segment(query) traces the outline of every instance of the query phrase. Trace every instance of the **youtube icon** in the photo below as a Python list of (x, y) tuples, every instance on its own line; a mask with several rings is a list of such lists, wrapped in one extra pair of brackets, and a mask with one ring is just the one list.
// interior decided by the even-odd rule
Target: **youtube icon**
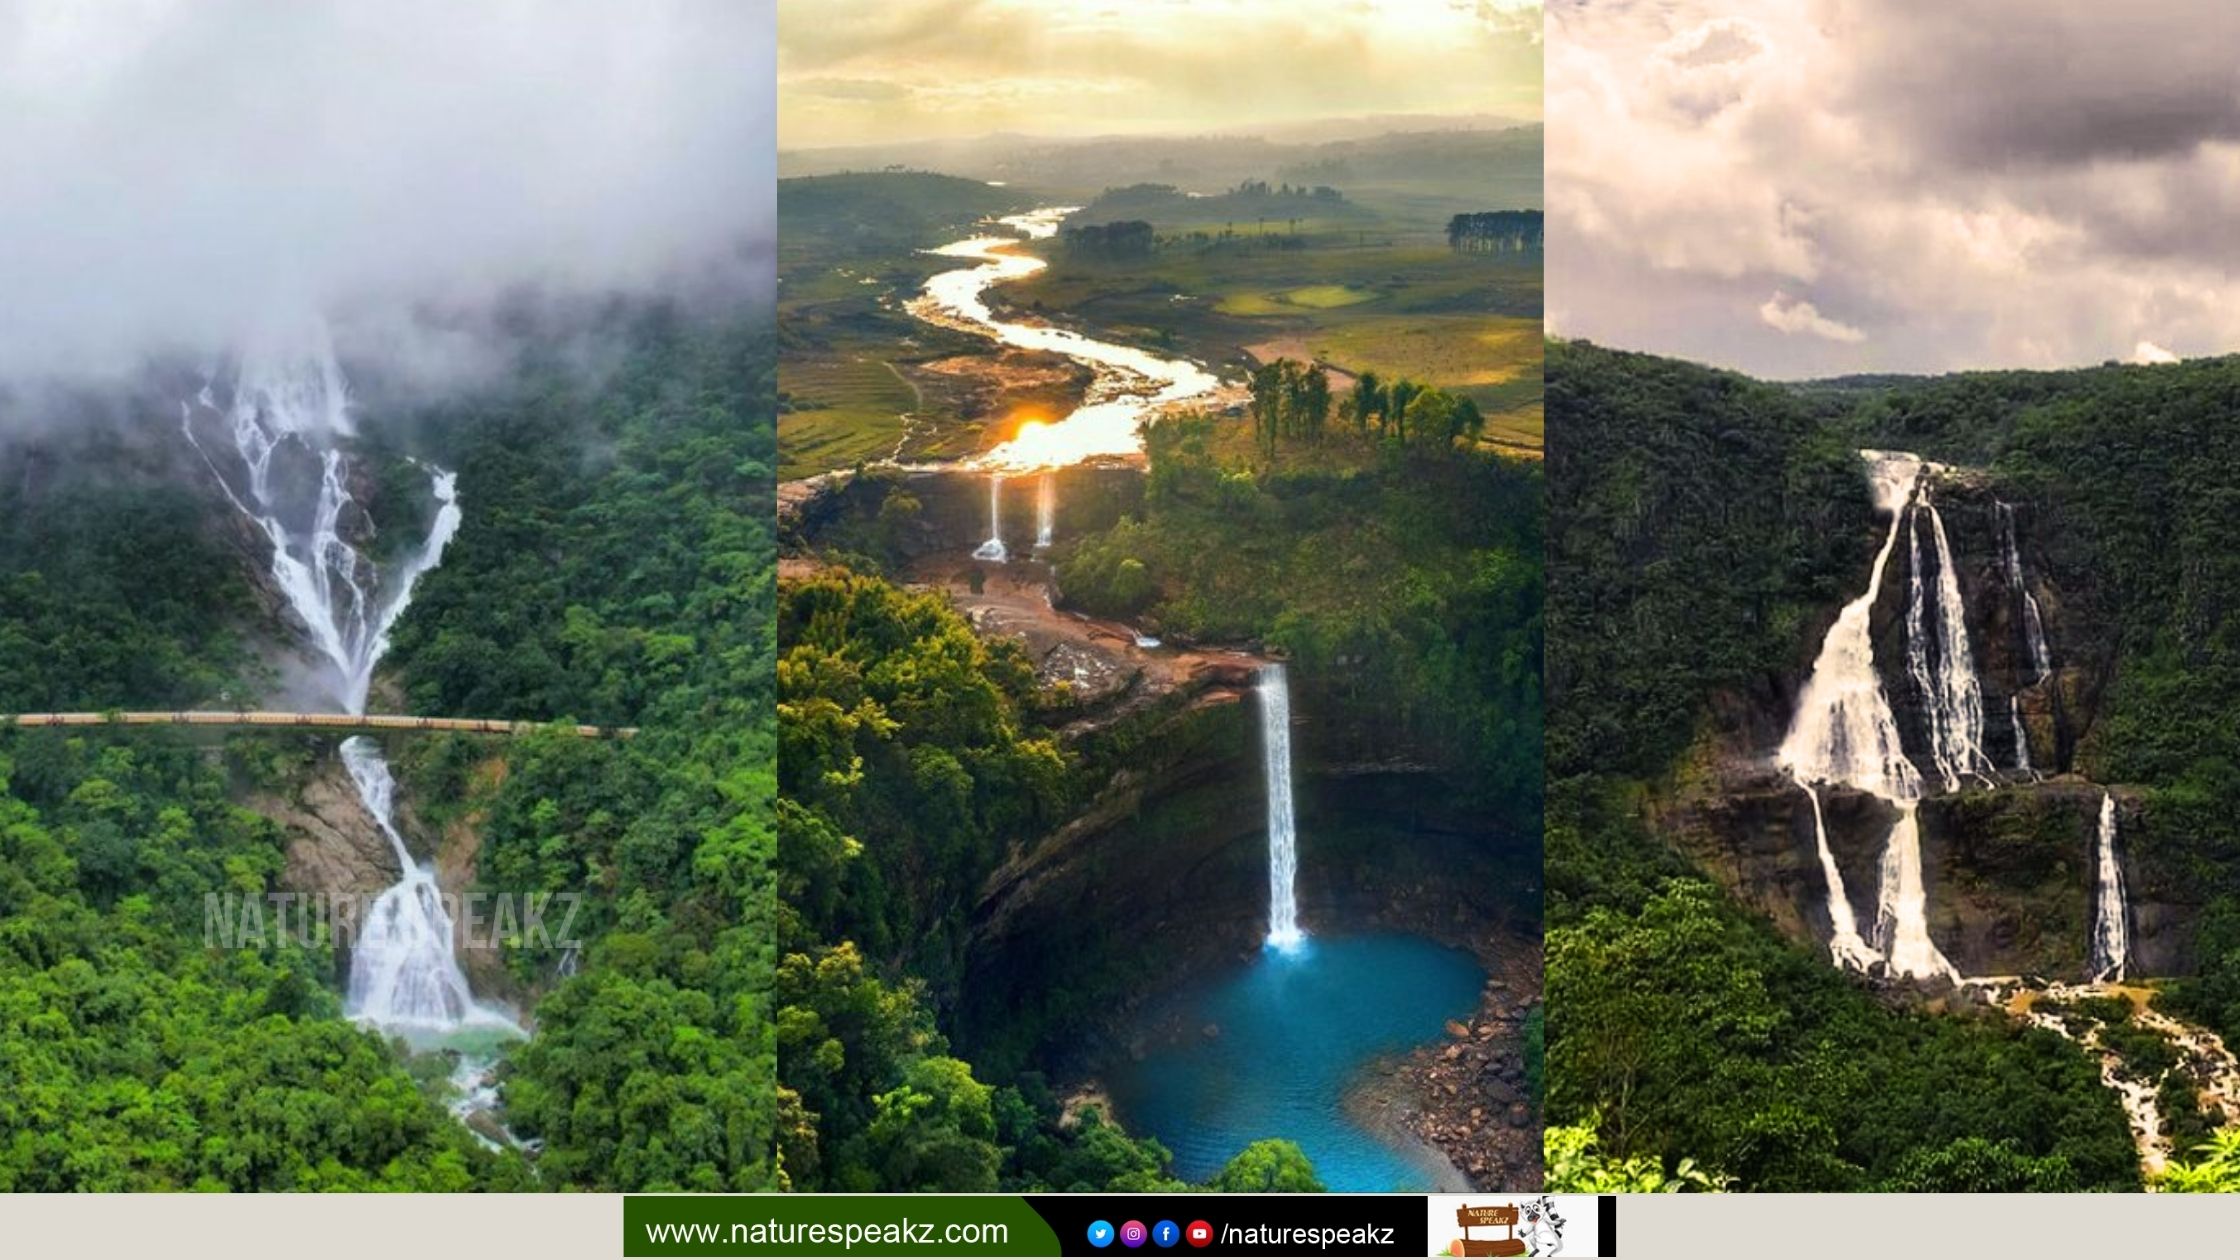
[(1210, 1246), (1213, 1240), (1213, 1228), (1208, 1221), (1194, 1220), (1184, 1229), (1184, 1239), (1193, 1248), (1204, 1248)]

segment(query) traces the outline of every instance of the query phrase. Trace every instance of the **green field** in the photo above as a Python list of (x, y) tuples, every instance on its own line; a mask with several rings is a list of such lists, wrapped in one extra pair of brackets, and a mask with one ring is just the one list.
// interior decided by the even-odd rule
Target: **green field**
[(1349, 375), (1369, 370), (1388, 380), (1404, 377), (1469, 395), (1489, 417), (1488, 440), (1513, 452), (1537, 452), (1542, 445), (1540, 271), (1538, 255), (1458, 254), (1415, 233), (1386, 238), (1375, 223), (1358, 231), (1305, 236), (1303, 248), (1265, 248), (1233, 241), (1210, 247), (1193, 240), (1166, 243), (1149, 258), (1121, 263), (1080, 261), (1053, 249), (1050, 270), (1000, 291), (999, 298), (1028, 312), (1069, 317), (1106, 335), (1173, 350), (1238, 371), (1249, 361), (1281, 357), (1315, 360)]

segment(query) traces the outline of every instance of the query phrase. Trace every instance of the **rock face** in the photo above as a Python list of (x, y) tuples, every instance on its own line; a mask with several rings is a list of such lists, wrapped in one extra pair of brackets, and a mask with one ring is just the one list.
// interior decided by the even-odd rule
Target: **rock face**
[[(2089, 746), (2111, 672), (2115, 647), (2080, 540), (2028, 503), (2007, 503), (1979, 473), (1932, 471), (1931, 491), (1949, 541), (1984, 708), (1983, 747), (1993, 769), (1946, 794), (1933, 775), (1919, 814), (1930, 936), (1962, 974), (2084, 978), (2090, 950), (2097, 822), (2103, 789), (2077, 775), (2079, 750)], [(1715, 725), (1656, 812), (1663, 834), (1788, 936), (1823, 949), (1831, 934), (1826, 885), (1816, 850), (1810, 799), (1773, 762), (1814, 654), (1836, 610), (1831, 606), (1811, 625), (1793, 660), (1715, 701)], [(2138, 796), (2114, 786), (2130, 905), (2134, 975), (2171, 975), (2189, 972), (2191, 922), (2199, 907), (2181, 874), (2158, 861), (2153, 819)], [(1907, 752), (1918, 768), (1931, 765), (1926, 699), (1905, 666), (1906, 611), (1914, 553), (1902, 534), (1872, 618), (1876, 661)], [(1823, 787), (1820, 792), (1830, 849), (1862, 933), (1875, 922), (1880, 860), (1897, 811), (1865, 792)], [(2050, 667), (2042, 676), (2029, 638), (2027, 591), (2042, 626)], [(2023, 585), (2017, 590), (2005, 539), (2010, 522)], [(1934, 581), (1935, 548), (1922, 546), (1923, 580)], [(2017, 745), (2017, 716), (2028, 757)]]
[[(945, 552), (969, 553), (989, 537), (989, 475), (973, 469), (876, 470), (862, 475), (830, 474), (788, 484), (780, 489), (782, 531), (794, 540), (815, 539), (819, 547), (886, 553), (905, 563)], [(1144, 479), (1141, 470), (1123, 461), (1068, 466), (1048, 474), (1055, 482), (1054, 536), (1060, 538), (1108, 529), (1124, 515), (1141, 512)], [(1032, 556), (1036, 533), (1039, 472), (1007, 476), (1000, 492), (1002, 537), (1014, 558)]]
[[(1110, 785), (1086, 811), (1005, 862), (985, 883), (965, 946), (965, 976), (952, 1000), (958, 1041), (979, 1060), (1034, 1057), (1093, 1074), (1100, 1047), (1118, 1039), (1094, 1034), (1125, 1026), (1128, 1004), (1190, 970), (1258, 951), (1268, 923), (1266, 809), (1253, 704), (1216, 684), (1194, 695), (1179, 694), (1112, 735), (1129, 749)], [(1429, 774), (1339, 775), (1305, 762), (1295, 784), (1300, 852), (1297, 892), (1302, 922), (1310, 933), (1377, 928), (1410, 932), (1491, 955), (1493, 939), (1537, 941), (1540, 896), (1538, 839), (1506, 835), (1488, 819), (1447, 803), (1457, 794)], [(1031, 1029), (1035, 1045), (1013, 1044), (1021, 1029)]]
[(402, 877), (390, 844), (366, 809), (339, 758), (322, 755), (291, 797), (262, 793), (247, 800), (247, 807), (281, 825), (287, 836), (282, 885), (289, 891), (313, 894), (337, 900), (375, 897)]

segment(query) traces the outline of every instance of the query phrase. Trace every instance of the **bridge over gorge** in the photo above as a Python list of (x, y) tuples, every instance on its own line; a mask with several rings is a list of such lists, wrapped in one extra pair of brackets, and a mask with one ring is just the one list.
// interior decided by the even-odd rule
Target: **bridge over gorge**
[(503, 735), (522, 735), (541, 730), (555, 730), (589, 739), (627, 739), (637, 735), (637, 728), (557, 724), (495, 719), (422, 717), (413, 715), (189, 710), (185, 711), (131, 711), (0, 714), (0, 727), (174, 726), (357, 731), (416, 731)]

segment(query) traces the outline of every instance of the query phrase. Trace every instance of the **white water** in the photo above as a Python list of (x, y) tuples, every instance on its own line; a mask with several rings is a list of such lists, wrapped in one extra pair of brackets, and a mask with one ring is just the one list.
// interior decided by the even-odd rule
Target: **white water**
[(1000, 472), (989, 476), (989, 537), (974, 552), (975, 558), (1005, 564), (1008, 560), (1008, 550), (1002, 538), (1001, 527), (1001, 492), (1004, 480)]
[(1899, 817), (1886, 843), (1881, 869), (1875, 944), (1859, 943), (1848, 901), (1831, 853), (1818, 794), (1813, 793), (1816, 841), (1828, 887), (1829, 915), (1835, 931), (1830, 950), (1837, 965), (1863, 968), (1881, 954), (1897, 974), (1955, 976), (1956, 972), (1931, 941), (1927, 931), (1915, 804), (1923, 794), (1921, 777), (1902, 749), (1898, 728), (1874, 661), (1870, 618), (1926, 465), (1909, 454), (1865, 451), (1877, 510), (1891, 514), (1890, 528), (1877, 555), (1866, 592), (1843, 608), (1827, 635), (1799, 699), (1797, 710), (1777, 755), (1778, 764), (1809, 790), (1818, 785), (1846, 786), (1869, 793), (1899, 808)]
[(2012, 505), (2000, 501), (1997, 505), (2001, 526), (2005, 569), (2010, 589), (2019, 601), (2027, 644), (2033, 668), (2032, 686), (2044, 682), (2052, 671), (2050, 652), (2039, 604), (2027, 584), (2020, 556)]
[[(1015, 470), (1062, 466), (1097, 457), (1134, 455), (1142, 451), (1141, 423), (1157, 408), (1210, 393), (1220, 385), (1216, 376), (1188, 360), (1170, 359), (1048, 325), (1011, 322), (995, 317), (984, 298), (989, 286), (1033, 275), (1048, 265), (1038, 257), (1009, 251), (1015, 238), (988, 235), (955, 242), (930, 252), (978, 264), (932, 276), (910, 309), (921, 318), (982, 333), (1012, 347), (1058, 353), (1090, 366), (1097, 374), (1084, 405), (1056, 422), (1028, 428), (980, 458), (983, 466)], [(1030, 239), (1048, 239), (1074, 207), (1050, 207), (1000, 221)]]
[(1812, 805), (1818, 858), (1828, 893), (1827, 906), (1831, 921), (1830, 954), (1839, 965), (1863, 970), (1879, 957), (1861, 936), (1843, 877), (1828, 844), (1822, 805), (1818, 792), (1809, 782), (1803, 786)]
[(1037, 493), (1037, 523), (1035, 545), (1036, 550), (1046, 549), (1052, 545), (1054, 536), (1054, 524), (1057, 500), (1057, 491), (1054, 474), (1046, 470), (1039, 478)]
[[(1945, 526), (1926, 486), (1919, 491), (1912, 513), (1907, 628), (1908, 669), (1922, 698), (1932, 761), (1946, 791), (1956, 791), (1964, 775), (1983, 775), (1992, 765), (1983, 750), (1984, 712), (1981, 689), (1967, 635), (1964, 606)], [(1935, 630), (1930, 632), (1931, 584), (1923, 580), (1921, 536), (1925, 517), (1934, 543), (1937, 572), (1933, 586)]]
[(1305, 937), (1298, 926), (1294, 888), (1297, 860), (1292, 788), (1290, 714), (1287, 679), (1283, 665), (1270, 663), (1261, 669), (1256, 689), (1261, 710), (1268, 817), (1269, 875), (1270, 892), (1268, 946), (1281, 950), (1297, 949)]
[[(273, 546), (273, 582), (307, 629), (344, 712), (364, 713), (375, 667), (420, 575), (436, 567), (462, 521), (454, 473), (429, 468), (437, 511), (421, 547), (385, 573), (344, 538), (356, 505), (349, 492), (350, 466), (340, 440), (355, 436), (344, 378), (323, 322), (311, 321), (284, 339), (263, 339), (243, 354), (225, 419), (245, 486), (238, 491), (195, 434), (195, 405), (216, 412), (211, 388), (182, 409), (183, 429), (236, 507), (259, 526)], [(387, 1031), (436, 1035), (472, 1025), (519, 1031), (505, 1016), (475, 1003), (453, 953), (453, 928), (432, 872), (412, 860), (394, 823), (392, 777), (376, 743), (356, 736), (341, 745), (341, 756), (365, 807), (393, 847), (402, 875), (369, 910), (353, 955), (346, 1012)], [(291, 452), (303, 470), (316, 462), (318, 486), (275, 484), (275, 460)]]
[(2104, 793), (2097, 827), (2095, 894), (2090, 970), (2096, 984), (2125, 980), (2129, 950), (2127, 912), (2123, 874), (2115, 850), (2117, 814), (2112, 794)]
[(341, 757), (365, 804), (392, 847), (404, 876), (377, 899), (361, 927), (354, 952), (345, 1010), (349, 1016), (393, 1033), (445, 1035), (467, 1025), (513, 1029), (506, 1016), (477, 1004), (453, 951), (453, 924), (431, 867), (414, 861), (393, 821), (394, 780), (376, 742), (358, 735), (341, 744)]
[(2016, 770), (2022, 774), (2034, 776), (2035, 772), (2030, 752), (2027, 728), (2022, 717), (2018, 695), (2009, 695), (2009, 716), (2016, 753)]

